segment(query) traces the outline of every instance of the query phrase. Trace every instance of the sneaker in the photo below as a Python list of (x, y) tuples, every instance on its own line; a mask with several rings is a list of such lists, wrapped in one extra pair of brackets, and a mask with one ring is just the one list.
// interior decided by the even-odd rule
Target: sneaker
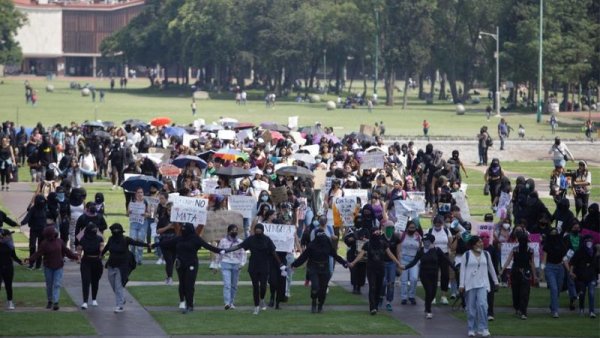
[(229, 310), (231, 308), (229, 304), (225, 305), (224, 308), (225, 310)]
[(260, 309), (264, 311), (265, 310), (267, 309), (267, 306), (264, 300), (261, 300), (260, 303)]
[(408, 300), (404, 299), (401, 301), (401, 305), (407, 305), (407, 301)]
[(446, 296), (442, 296), (440, 300), (440, 303), (444, 305), (448, 305), (449, 304), (448, 300)]
[(46, 307), (46, 309), (51, 309), (52, 307), (52, 302), (50, 301), (48, 301)]
[(116, 307), (114, 309), (114, 313), (120, 313), (124, 311), (124, 308), (121, 306)]
[(389, 303), (387, 303), (386, 306), (386, 310), (391, 312), (392, 310), (393, 312), (392, 305)]
[(555, 318), (559, 318), (559, 316), (558, 312), (554, 312), (553, 314), (552, 312), (552, 317)]
[(173, 285), (173, 279), (170, 277), (169, 277), (165, 280), (165, 284), (168, 285)]
[(431, 303), (431, 305), (436, 305), (437, 302), (435, 298), (434, 298)]
[[(592, 319), (596, 318), (596, 314), (594, 312), (590, 312), (589, 317)], [(13, 307), (14, 309), (14, 306)]]
[(489, 331), (489, 330), (486, 329), (484, 330), (480, 332), (479, 332), (482, 337), (489, 337), (491, 335)]
[(165, 262), (161, 259), (163, 258), (159, 258), (156, 262), (155, 264), (158, 265), (160, 265), (164, 263)]
[(488, 315), (488, 321), (494, 321), (495, 317), (494, 319), (494, 316)]
[(474, 331), (468, 331), (468, 337), (474, 337), (476, 336)]
[(371, 311), (370, 309), (370, 314), (372, 315), (376, 315), (377, 314), (377, 310), (376, 309), (372, 309)]
[(59, 310), (60, 306), (59, 308), (59, 303), (53, 303), (52, 308), (52, 310), (56, 311)]
[(409, 298), (409, 301), (411, 305), (416, 305), (416, 300), (413, 298)]
[(81, 304), (81, 308), (82, 310), (86, 310), (88, 307), (88, 306), (87, 302), (85, 302)]
[(520, 317), (521, 320), (527, 320), (528, 317), (526, 316), (528, 315), (522, 314)]
[(258, 315), (260, 310), (260, 308), (261, 307), (257, 306), (254, 308), (253, 315)]
[(426, 319), (432, 319), (433, 318), (433, 314), (431, 313), (427, 313), (426, 315)]
[(96, 300), (92, 300), (92, 306), (97, 307), (98, 306), (98, 302)]
[(236, 308), (234, 304), (230, 304), (230, 309), (234, 310)]
[[(13, 301), (8, 301), (8, 310), (13, 310), (15, 309), (15, 305), (14, 305)], [(590, 317), (591, 315), (592, 314), (594, 313), (590, 313)], [(594, 316), (595, 318), (595, 315)]]
[(186, 303), (187, 302), (183, 301), (179, 303), (179, 309), (186, 309)]

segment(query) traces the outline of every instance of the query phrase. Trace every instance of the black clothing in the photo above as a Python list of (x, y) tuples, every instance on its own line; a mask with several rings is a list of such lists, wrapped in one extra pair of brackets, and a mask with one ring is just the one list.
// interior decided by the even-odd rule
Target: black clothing
[(125, 286), (128, 281), (129, 274), (135, 267), (134, 265), (135, 259), (129, 250), (129, 246), (147, 246), (147, 244), (142, 242), (137, 241), (121, 234), (122, 235), (112, 235), (109, 239), (101, 253), (101, 256), (105, 256), (106, 252), (111, 252), (105, 265), (108, 267), (117, 268), (120, 270), (122, 285)]
[(82, 284), (83, 302), (87, 303), (89, 296), (89, 290), (91, 285), (92, 295), (92, 300), (96, 300), (99, 287), (99, 281), (103, 273), (103, 269), (102, 262), (101, 258), (88, 257), (84, 256), (81, 260), (80, 269)]
[(251, 255), (249, 261), (249, 266), (248, 270), (250, 273), (259, 271), (266, 274), (269, 272), (270, 268), (271, 257), (276, 256), (276, 248), (273, 242), (268, 236), (262, 234), (260, 235), (254, 235), (250, 236), (237, 246), (232, 247), (233, 250), (227, 250), (230, 251), (234, 251), (240, 248), (251, 251)]
[[(348, 248), (346, 257), (348, 261), (354, 261), (358, 253), (357, 248), (356, 239), (364, 239), (368, 231), (355, 229), (351, 232), (348, 232), (344, 237), (344, 241)], [(355, 293), (360, 293), (360, 287), (364, 286), (366, 282), (366, 260), (356, 263), (350, 270), (350, 281), (354, 288)]]
[(533, 251), (528, 248), (523, 250), (519, 245), (513, 249), (513, 260), (511, 270), (511, 284), (513, 308), (518, 311), (523, 315), (527, 315), (527, 310), (531, 287), (530, 280), (532, 273), (532, 269), (536, 269), (529, 264), (533, 256)]
[(555, 264), (562, 264), (563, 258), (567, 252), (567, 248), (564, 242), (559, 235), (548, 235), (542, 242), (543, 251), (546, 252), (546, 263)]
[(0, 210), (0, 228), (2, 227), (4, 223), (5, 223), (12, 227), (18, 227), (19, 225), (13, 220), (10, 217), (9, 218), (5, 212)]
[[(421, 263), (419, 269), (419, 276), (425, 290), (425, 312), (431, 313), (431, 304), (437, 293), (438, 270), (443, 266), (450, 267), (452, 264), (447, 255), (442, 252), (440, 248), (431, 248), (426, 253), (424, 248), (420, 248), (412, 262), (405, 266), (406, 270), (410, 269), (420, 261)], [(446, 291), (447, 289), (447, 282), (446, 284)]]
[(14, 274), (13, 260), (22, 266), (23, 262), (17, 257), (13, 244), (10, 242), (11, 240), (3, 239), (5, 240), (0, 241), (0, 288), (4, 282), (6, 290), (7, 300), (11, 301), (13, 297), (13, 291), (12, 286)]
[[(98, 229), (102, 234), (107, 228), (107, 224), (103, 216), (98, 214), (91, 216), (84, 212), (77, 220), (75, 228), (75, 235), (77, 236), (80, 231), (84, 231), (86, 227), (89, 223), (93, 223)], [(75, 240), (75, 245), (78, 245), (78, 239)]]

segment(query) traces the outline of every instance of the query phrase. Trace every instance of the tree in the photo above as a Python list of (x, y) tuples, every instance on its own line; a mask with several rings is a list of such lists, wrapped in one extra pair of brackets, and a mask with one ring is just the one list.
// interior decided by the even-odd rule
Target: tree
[(22, 56), (21, 52), (21, 48), (19, 44), (15, 39), (16, 32), (26, 21), (26, 17), (15, 8), (11, 0), (0, 0), (0, 64), (7, 64), (20, 62)]

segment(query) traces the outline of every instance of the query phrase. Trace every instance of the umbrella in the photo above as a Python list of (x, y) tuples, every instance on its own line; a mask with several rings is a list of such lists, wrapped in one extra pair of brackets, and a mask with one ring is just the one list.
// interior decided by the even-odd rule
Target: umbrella
[(252, 176), (252, 174), (249, 170), (237, 167), (231, 166), (227, 167), (222, 167), (218, 168), (215, 172), (216, 175), (228, 176), (234, 178), (241, 177)]
[(197, 165), (196, 166), (202, 169), (206, 168), (207, 167), (207, 163), (203, 160), (197, 156), (191, 155), (181, 155), (177, 157), (171, 163), (179, 168), (183, 168), (187, 166), (189, 162), (193, 162)]
[(331, 134), (317, 134), (313, 136), (313, 143), (314, 143), (318, 144), (323, 136), (324, 137), (329, 141), (331, 141), (335, 144), (340, 143), (340, 140), (335, 135)]
[(132, 125), (145, 124), (147, 123), (143, 121), (138, 119), (127, 119), (122, 122), (123, 125)]
[(276, 171), (276, 174), (284, 176), (303, 177), (311, 178), (315, 175), (308, 169), (304, 167), (298, 166), (286, 166), (281, 168)]
[(272, 139), (275, 139), (279, 140), (284, 139), (286, 138), (279, 132), (274, 130), (270, 130), (270, 132)]
[(308, 135), (312, 135), (324, 133), (323, 129), (321, 127), (314, 125), (315, 126), (310, 126), (302, 127), (298, 130), (299, 132), (304, 133)]
[(260, 126), (265, 129), (271, 130), (272, 131), (285, 132), (289, 132), (291, 129), (288, 127), (284, 125), (279, 124), (270, 122), (264, 122), (266, 123), (261, 123)]
[(181, 173), (181, 169), (171, 164), (165, 164), (162, 164), (159, 169), (159, 173), (164, 176), (177, 176)]
[(109, 128), (113, 128), (115, 126), (114, 122), (110, 121), (104, 121), (101, 123), (105, 126), (104, 127), (108, 129)]
[(172, 119), (168, 117), (156, 117), (150, 121), (150, 124), (157, 127), (168, 125), (172, 123)]
[(316, 163), (315, 157), (308, 153), (302, 153), (298, 152), (293, 154), (292, 155), (291, 157), (296, 160), (301, 161), (305, 163), (313, 164)]
[(113, 137), (108, 132), (101, 130), (95, 130), (91, 135), (98, 138), (103, 139), (109, 139)]
[(206, 151), (198, 154), (196, 155), (207, 162), (211, 155), (215, 153), (215, 151), (211, 150)]
[(233, 129), (235, 130), (248, 129), (253, 128), (256, 126), (252, 123), (246, 122), (240, 122), (233, 125)]
[(165, 135), (166, 134), (170, 136), (176, 136), (180, 138), (182, 138), (186, 131), (184, 128), (175, 126), (176, 127), (168, 127), (164, 128)]
[(219, 130), (223, 130), (224, 129), (223, 126), (216, 124), (211, 124), (203, 126), (201, 130), (203, 131), (214, 132)]
[(230, 148), (224, 148), (217, 150), (214, 155), (214, 157), (221, 158), (225, 160), (235, 161), (240, 158), (244, 160), (248, 160), (249, 157), (248, 154), (239, 150)]
[(82, 126), (91, 127), (96, 127), (103, 128), (105, 127), (103, 123), (99, 121), (85, 121), (82, 125)]
[(121, 184), (121, 187), (125, 190), (132, 192), (136, 191), (139, 187), (143, 188), (145, 193), (149, 193), (151, 187), (153, 186), (160, 190), (163, 186), (163, 183), (154, 177), (145, 175), (137, 175), (130, 177)]
[(238, 123), (238, 120), (233, 118), (226, 117), (218, 120), (219, 123), (224, 125), (226, 124), (230, 124), (230, 125)]

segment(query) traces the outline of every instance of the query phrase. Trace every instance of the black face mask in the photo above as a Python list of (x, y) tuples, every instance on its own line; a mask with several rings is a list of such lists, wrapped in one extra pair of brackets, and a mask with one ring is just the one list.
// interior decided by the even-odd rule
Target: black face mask
[(229, 235), (230, 237), (235, 239), (237, 237), (238, 233), (236, 232), (230, 232)]
[(407, 230), (407, 232), (409, 235), (413, 235), (416, 231), (417, 230)]

